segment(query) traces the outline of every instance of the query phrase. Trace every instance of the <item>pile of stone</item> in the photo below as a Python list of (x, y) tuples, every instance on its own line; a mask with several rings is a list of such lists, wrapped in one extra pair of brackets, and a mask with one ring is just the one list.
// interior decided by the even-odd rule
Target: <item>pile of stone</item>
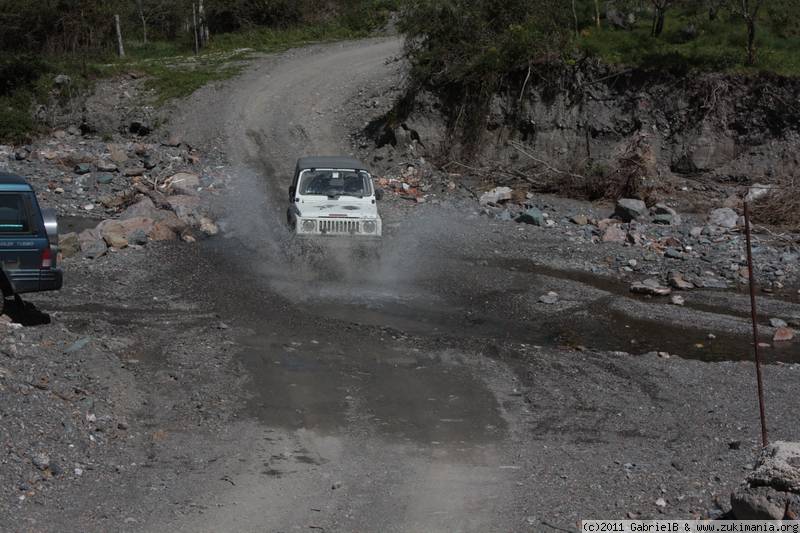
[(739, 520), (798, 520), (800, 516), (800, 443), (788, 442), (774, 442), (763, 451), (756, 469), (748, 476), (745, 482), (731, 494), (732, 514)]
[(143, 246), (152, 241), (165, 241), (181, 239), (187, 242), (195, 242), (198, 238), (216, 235), (219, 231), (213, 220), (207, 216), (207, 209), (198, 194), (200, 179), (196, 174), (181, 172), (168, 179), (166, 190), (174, 194), (166, 195), (140, 184), (137, 189), (138, 201), (125, 209), (118, 218), (105, 220), (98, 224), (96, 228), (83, 231), (79, 234), (71, 233), (61, 236), (61, 252), (67, 257), (81, 253), (86, 259), (95, 259), (104, 255), (110, 250), (118, 250), (129, 247)]

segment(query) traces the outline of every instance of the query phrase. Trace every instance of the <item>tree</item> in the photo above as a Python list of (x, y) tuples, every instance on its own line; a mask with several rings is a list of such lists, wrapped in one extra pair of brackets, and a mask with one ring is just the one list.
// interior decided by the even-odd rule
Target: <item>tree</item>
[(747, 28), (747, 65), (753, 65), (756, 63), (756, 48), (755, 44), (756, 30), (756, 23), (760, 9), (766, 0), (730, 0), (730, 8), (733, 13), (739, 16), (744, 20)]
[(595, 14), (595, 24), (598, 29), (601, 27), (600, 6), (600, 0), (594, 0)]
[(655, 37), (661, 36), (664, 26), (666, 10), (674, 3), (674, 0), (650, 0), (654, 8), (654, 16), (651, 34)]

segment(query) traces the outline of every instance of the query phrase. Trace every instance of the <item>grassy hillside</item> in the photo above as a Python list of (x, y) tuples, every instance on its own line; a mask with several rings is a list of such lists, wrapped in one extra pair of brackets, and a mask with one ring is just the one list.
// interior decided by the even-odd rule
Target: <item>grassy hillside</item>
[(652, 21), (645, 16), (640, 16), (630, 29), (611, 29), (605, 24), (600, 29), (590, 26), (583, 28), (575, 41), (578, 49), (612, 64), (649, 68), (692, 69), (738, 73), (768, 72), (786, 76), (800, 76), (800, 34), (780, 31), (765, 11), (759, 21), (756, 38), (757, 62), (751, 66), (746, 64), (746, 27), (739, 18), (723, 12), (711, 21), (705, 13), (676, 9), (668, 14), (663, 32), (658, 38), (651, 35)]

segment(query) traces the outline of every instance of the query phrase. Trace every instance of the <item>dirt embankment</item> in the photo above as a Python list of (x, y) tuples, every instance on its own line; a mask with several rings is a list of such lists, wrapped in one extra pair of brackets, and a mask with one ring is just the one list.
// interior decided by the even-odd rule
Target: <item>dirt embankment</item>
[[(528, 79), (508, 84), (516, 88), (493, 98), (486, 122), (484, 142), (473, 151), (476, 161), (560, 177), (562, 172), (571, 172), (592, 179), (612, 172), (633, 142), (642, 144), (653, 164), (641, 169), (642, 177), (663, 181), (685, 178), (734, 183), (769, 183), (796, 175), (800, 166), (797, 154), (800, 142), (800, 81), (771, 75), (745, 76), (677, 73), (617, 68), (586, 61), (570, 67), (534, 67)], [(447, 138), (448, 118), (444, 115), (442, 102), (430, 93), (420, 93), (412, 102), (406, 101), (369, 130), (379, 144), (414, 145), (429, 155), (446, 154), (459, 159), (463, 147)]]

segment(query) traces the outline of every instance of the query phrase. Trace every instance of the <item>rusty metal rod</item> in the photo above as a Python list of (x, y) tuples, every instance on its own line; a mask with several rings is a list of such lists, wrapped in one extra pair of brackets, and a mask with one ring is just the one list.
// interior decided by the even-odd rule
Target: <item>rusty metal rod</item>
[(754, 349), (757, 384), (761, 427), (762, 447), (768, 446), (768, 435), (766, 423), (764, 395), (758, 332), (756, 300), (755, 291), (755, 278), (753, 266), (749, 202), (745, 198), (744, 205), (744, 212), (746, 239), (747, 257), (749, 276), (749, 287), (751, 306), (751, 311), (753, 334), (753, 345)]

